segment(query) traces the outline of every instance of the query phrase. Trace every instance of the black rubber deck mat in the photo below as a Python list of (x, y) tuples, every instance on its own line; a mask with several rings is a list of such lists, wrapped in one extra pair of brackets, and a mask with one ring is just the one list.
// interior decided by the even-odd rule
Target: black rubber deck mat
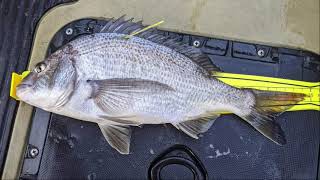
[(66, 2), (66, 0), (45, 0), (47, 1), (39, 0), (0, 0), (0, 174), (1, 174), (9, 138), (10, 136), (11, 128), (15, 115), (15, 111), (17, 106), (17, 102), (9, 97), (9, 90), (12, 72), (21, 72), (27, 67), (34, 32), (38, 21), (44, 13), (50, 8), (60, 3)]
[[(316, 179), (318, 167), (320, 132), (320, 115), (318, 111), (310, 111), (290, 112), (282, 114), (278, 120), (285, 132), (288, 143), (284, 146), (278, 146), (264, 137), (234, 115), (224, 115), (217, 120), (208, 132), (204, 133), (202, 138), (195, 140), (180, 132), (170, 125), (145, 125), (141, 128), (133, 128), (130, 155), (121, 155), (108, 145), (96, 124), (76, 120), (37, 109), (34, 115), (27, 153), (22, 172), (21, 177), (28, 178), (48, 179), (57, 178), (73, 179), (77, 178), (86, 179), (201, 179), (306, 179)], [(318, 55), (303, 51), (252, 44), (181, 34), (169, 33), (175, 36), (179, 36), (184, 41), (199, 47), (225, 72), (260, 75), (316, 82), (320, 80), (320, 60)], [(98, 31), (104, 22), (98, 20), (80, 20), (66, 26), (57, 33), (51, 43), (48, 53), (50, 54), (62, 45), (82, 34), (89, 34)], [(43, 136), (39, 136), (39, 131), (45, 132)]]

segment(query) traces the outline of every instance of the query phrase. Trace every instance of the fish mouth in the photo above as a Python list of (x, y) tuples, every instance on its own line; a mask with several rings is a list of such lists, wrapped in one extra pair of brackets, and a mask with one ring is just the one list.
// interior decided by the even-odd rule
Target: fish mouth
[(30, 84), (26, 83), (20, 83), (20, 84), (16, 86), (16, 95), (18, 98), (19, 99), (26, 102), (26, 99), (27, 101), (29, 95), (33, 88), (34, 87)]
[(20, 84), (16, 86), (16, 93), (18, 97), (28, 92), (30, 92), (31, 89), (32, 91), (33, 86), (32, 84), (26, 83), (20, 83)]
[(27, 83), (21, 83), (15, 87), (18, 89), (23, 89), (30, 88), (34, 85)]

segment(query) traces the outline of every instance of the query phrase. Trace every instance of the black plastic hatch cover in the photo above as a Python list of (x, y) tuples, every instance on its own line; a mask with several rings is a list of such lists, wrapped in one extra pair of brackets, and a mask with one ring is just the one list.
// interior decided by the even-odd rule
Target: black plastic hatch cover
[[(31, 178), (44, 179), (61, 178), (72, 179), (76, 178), (99, 179), (234, 179), (316, 179), (318, 168), (320, 129), (319, 111), (311, 111), (289, 112), (281, 115), (277, 120), (281, 125), (286, 135), (288, 143), (284, 146), (278, 146), (261, 135), (234, 115), (224, 115), (217, 120), (208, 132), (204, 133), (199, 140), (192, 139), (170, 125), (145, 125), (141, 128), (133, 128), (130, 155), (121, 155), (108, 145), (96, 124), (76, 120), (37, 109), (34, 114), (31, 132), (21, 177), (27, 179)], [(295, 50), (202, 37), (183, 34), (169, 33), (175, 36), (179, 36), (182, 40), (200, 48), (209, 55), (213, 62), (226, 72), (259, 75), (309, 81), (320, 82), (320, 64), (319, 56), (305, 51)], [(67, 25), (56, 34), (50, 45), (49, 54), (64, 44), (80, 35), (99, 31), (104, 21), (86, 19), (73, 22)], [(32, 134), (42, 131), (42, 136)]]

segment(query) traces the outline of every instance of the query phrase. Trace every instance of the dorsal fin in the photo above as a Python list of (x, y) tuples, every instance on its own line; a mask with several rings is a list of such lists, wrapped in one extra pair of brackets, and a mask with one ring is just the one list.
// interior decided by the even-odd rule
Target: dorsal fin
[[(166, 35), (160, 32), (156, 28), (152, 28), (136, 35), (135, 36), (139, 37), (170, 48), (179, 53), (184, 55), (192, 60), (204, 69), (209, 76), (211, 71), (222, 71), (218, 67), (211, 63), (210, 58), (199, 49), (195, 47), (189, 45), (179, 40), (181, 38), (173, 37), (169, 36), (171, 35)], [(105, 26), (101, 29), (100, 33), (113, 33), (124, 34), (128, 35), (133, 33), (142, 29), (147, 26), (142, 25), (142, 21), (137, 22), (133, 22), (133, 18), (129, 19), (130, 20), (125, 20), (125, 16), (122, 16), (114, 21), (114, 17), (108, 21)]]

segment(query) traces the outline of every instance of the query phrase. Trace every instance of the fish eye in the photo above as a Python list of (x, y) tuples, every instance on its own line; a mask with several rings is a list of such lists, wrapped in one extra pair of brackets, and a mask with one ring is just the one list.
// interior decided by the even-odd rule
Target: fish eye
[(39, 73), (45, 70), (47, 65), (44, 63), (41, 63), (37, 64), (34, 70), (36, 73)]

